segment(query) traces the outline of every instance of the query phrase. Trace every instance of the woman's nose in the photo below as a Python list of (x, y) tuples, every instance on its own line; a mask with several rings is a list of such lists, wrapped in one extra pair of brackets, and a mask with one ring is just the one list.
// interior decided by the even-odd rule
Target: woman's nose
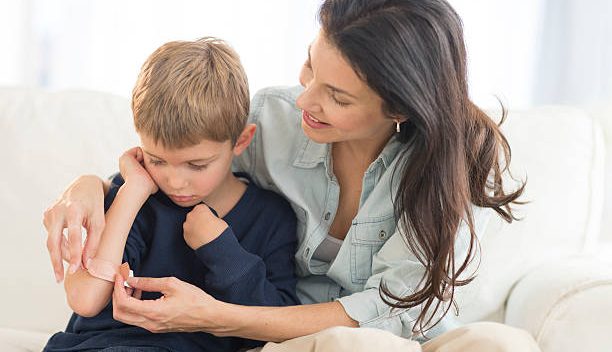
[(315, 92), (313, 91), (312, 86), (305, 86), (304, 91), (300, 94), (296, 100), (296, 104), (299, 109), (305, 110), (309, 112), (315, 113), (319, 113), (322, 109), (320, 104), (318, 100), (319, 100)]

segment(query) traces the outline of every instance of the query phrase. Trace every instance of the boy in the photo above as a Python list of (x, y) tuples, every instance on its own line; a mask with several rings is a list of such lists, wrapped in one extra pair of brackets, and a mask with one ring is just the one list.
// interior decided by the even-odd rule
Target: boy
[[(253, 341), (236, 338), (223, 338), (204, 333), (169, 333), (157, 334), (113, 320), (111, 299), (113, 278), (122, 262), (127, 262), (137, 276), (164, 277), (173, 276), (196, 286), (219, 300), (244, 305), (299, 305), (295, 292), (294, 265), (296, 219), (289, 203), (276, 194), (260, 189), (242, 176), (231, 173), (232, 158), (246, 149), (254, 135), (255, 126), (246, 124), (249, 106), (249, 97), (247, 80), (236, 53), (223, 42), (214, 38), (204, 38), (193, 42), (170, 42), (157, 49), (144, 64), (133, 92), (132, 106), (135, 128), (141, 139), (141, 147), (130, 149), (120, 159), (120, 175), (115, 176), (105, 200), (106, 224), (96, 256), (83, 268), (70, 268), (64, 283), (68, 302), (74, 312), (65, 331), (51, 337), (44, 351), (100, 350), (108, 347), (162, 351), (231, 351), (256, 345)], [(142, 299), (158, 299), (162, 294), (142, 292)]]

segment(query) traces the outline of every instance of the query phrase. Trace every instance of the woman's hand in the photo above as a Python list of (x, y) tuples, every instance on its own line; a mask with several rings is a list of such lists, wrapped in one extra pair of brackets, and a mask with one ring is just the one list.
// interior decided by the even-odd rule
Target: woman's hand
[(119, 159), (119, 164), (120, 172), (126, 184), (128, 184), (132, 187), (137, 187), (139, 188), (148, 195), (153, 194), (158, 191), (158, 187), (144, 166), (144, 156), (141, 147), (134, 147), (125, 152)]
[[(101, 234), (105, 226), (104, 207), (104, 195), (105, 191), (104, 182), (96, 176), (86, 175), (78, 178), (67, 188), (59, 199), (44, 212), (43, 222), (47, 232), (47, 246), (57, 283), (62, 281), (64, 276), (64, 268), (62, 259), (70, 262), (69, 271), (73, 273), (89, 259), (94, 256), (97, 249)], [(84, 247), (82, 247), (82, 226), (87, 230), (87, 237)], [(63, 236), (64, 229), (68, 229), (68, 240)], [(62, 253), (63, 243), (66, 250)]]
[(122, 277), (117, 274), (112, 298), (113, 302), (113, 318), (119, 321), (144, 328), (154, 333), (173, 332), (189, 332), (204, 331), (215, 334), (216, 331), (222, 331), (223, 327), (218, 323), (223, 315), (221, 311), (222, 303), (195, 286), (175, 278), (142, 278), (132, 277), (128, 279), (128, 284), (136, 291), (160, 292), (164, 295), (156, 300), (142, 300), (131, 296), (124, 286)]

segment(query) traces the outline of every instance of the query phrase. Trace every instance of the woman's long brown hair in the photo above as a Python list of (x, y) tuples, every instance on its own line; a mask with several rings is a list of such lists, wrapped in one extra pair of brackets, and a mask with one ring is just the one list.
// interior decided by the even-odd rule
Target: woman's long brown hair
[[(403, 144), (401, 159), (394, 175), (400, 178), (394, 204), (396, 216), (406, 242), (425, 269), (425, 274), (413, 293), (403, 297), (393, 292), (382, 282), (380, 288), (381, 297), (390, 306), (403, 309), (422, 306), (412, 331), (423, 333), (441, 320), (448, 312), (454, 299), (454, 289), (472, 282), (473, 276), (464, 277), (469, 264), (476, 256), (478, 244), (472, 210), (473, 205), (492, 209), (507, 222), (516, 220), (509, 205), (517, 204), (525, 186), (524, 181), (515, 191), (506, 192), (501, 177), (507, 170), (511, 157), (510, 146), (499, 128), (506, 114), (504, 109), (500, 123), (496, 123), (471, 101), (468, 94), (466, 54), (461, 19), (445, 0), (327, 0), (322, 5), (319, 16), (325, 35), (350, 63), (355, 71), (384, 101), (383, 108), (389, 117), (406, 117), (398, 137)], [(466, 223), (470, 237), (466, 257), (456, 258), (455, 247), (460, 223)]]

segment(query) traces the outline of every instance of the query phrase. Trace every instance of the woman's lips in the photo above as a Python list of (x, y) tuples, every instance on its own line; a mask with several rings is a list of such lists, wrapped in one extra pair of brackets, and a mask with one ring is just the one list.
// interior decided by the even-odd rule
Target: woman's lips
[(331, 126), (330, 124), (322, 122), (318, 120), (309, 114), (307, 111), (303, 110), (302, 113), (303, 121), (310, 127), (314, 129), (316, 129), (327, 128)]

